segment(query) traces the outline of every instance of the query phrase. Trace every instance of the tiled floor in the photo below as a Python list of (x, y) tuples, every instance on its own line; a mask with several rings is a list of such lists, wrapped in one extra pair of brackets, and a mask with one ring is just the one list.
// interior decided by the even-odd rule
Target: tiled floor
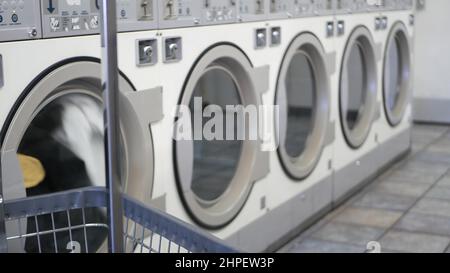
[(349, 200), (343, 205), (332, 212), (280, 250), (280, 252), (306, 253), (351, 252), (349, 253), (367, 252), (371, 243), (381, 247), (381, 252), (394, 253), (403, 252), (450, 253), (450, 127), (429, 125), (415, 125), (412, 133), (413, 137), (412, 151), (409, 156), (394, 166), (375, 181)]

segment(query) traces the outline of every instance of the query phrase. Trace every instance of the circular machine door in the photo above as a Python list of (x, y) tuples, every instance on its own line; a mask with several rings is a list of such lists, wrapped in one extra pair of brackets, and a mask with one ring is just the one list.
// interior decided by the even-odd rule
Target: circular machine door
[(408, 104), (410, 96), (410, 83), (411, 55), (407, 29), (403, 23), (399, 22), (392, 27), (389, 37), (388, 37), (384, 59), (383, 78), (383, 84), (384, 106), (385, 111), (389, 124), (394, 127), (398, 125), (402, 120)]
[[(1, 153), (2, 169), (5, 180), (4, 191), (6, 198), (11, 199), (36, 196), (92, 186), (105, 186), (104, 129), (100, 73), (101, 68), (99, 63), (87, 61), (81, 61), (63, 65), (49, 72), (35, 85), (30, 88), (6, 127)], [(148, 124), (144, 126), (138, 122), (139, 118), (126, 94), (134, 91), (131, 85), (121, 76), (119, 83), (121, 94), (120, 106), (121, 112), (121, 146), (119, 152), (122, 160), (121, 173), (124, 192), (143, 201), (150, 199), (153, 175), (153, 158), (152, 141)], [(26, 238), (16, 250), (28, 252), (61, 253), (68, 252), (67, 246), (71, 242), (79, 242), (81, 252), (95, 252), (103, 250), (107, 237), (107, 228), (92, 227), (85, 230), (80, 228)], [(106, 224), (106, 211), (102, 209), (85, 209), (85, 218), (80, 210), (30, 218), (18, 228), (27, 234), (46, 231), (68, 227), (70, 218), (70, 226), (74, 227), (86, 224)]]
[[(242, 115), (245, 107), (249, 106), (257, 112), (257, 107), (261, 104), (259, 95), (256, 89), (251, 64), (244, 54), (234, 46), (228, 45), (219, 45), (205, 52), (193, 68), (187, 81), (181, 98), (180, 109), (184, 109), (183, 113), (179, 112), (176, 128), (175, 151), (175, 159), (176, 171), (180, 193), (185, 206), (190, 215), (199, 225), (211, 229), (222, 228), (235, 218), (243, 206), (250, 192), (254, 178), (260, 144), (248, 134), (258, 122), (248, 115)], [(189, 127), (191, 129), (185, 137), (180, 138), (178, 134), (182, 131), (180, 125), (181, 119), (184, 128)]]
[(377, 112), (377, 80), (376, 59), (373, 40), (368, 29), (364, 27), (358, 27), (353, 32), (348, 40), (342, 62), (340, 84), (340, 114), (343, 133), (349, 146), (356, 149), (362, 146), (366, 140), (370, 131)]
[(319, 40), (313, 34), (305, 33), (297, 37), (291, 44), (286, 53), (280, 70), (277, 90), (276, 103), (280, 108), (279, 130), (280, 144), (278, 152), (282, 163), (287, 173), (296, 180), (304, 179), (314, 170), (319, 160), (326, 141), (327, 130), (329, 125), (330, 106), (329, 77), (326, 66), (326, 59), (324, 50)]

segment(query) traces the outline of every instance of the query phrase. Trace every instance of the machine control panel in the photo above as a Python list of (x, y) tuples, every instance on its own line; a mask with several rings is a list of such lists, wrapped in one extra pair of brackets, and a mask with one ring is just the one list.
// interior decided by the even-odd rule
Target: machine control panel
[(414, 6), (414, 0), (336, 0), (336, 14), (355, 13), (374, 12), (394, 10), (411, 10)]
[(293, 6), (293, 13), (295, 17), (307, 17), (321, 15), (333, 15), (335, 8), (335, 0), (295, 0)]
[(270, 19), (278, 19), (296, 17), (309, 17), (321, 15), (333, 15), (335, 11), (336, 4), (336, 0), (270, 0)]
[(368, 8), (369, 11), (376, 12), (383, 11), (384, 9), (384, 4), (385, 0), (366, 0)]
[(159, 16), (159, 28), (170, 28), (175, 27), (194, 26), (200, 24), (200, 15), (199, 4), (200, 0), (161, 0), (158, 8)]
[[(53, 37), (75, 36), (80, 35), (95, 34), (99, 33), (100, 11), (101, 0), (41, 0), (42, 27), (44, 38)], [(154, 15), (156, 0), (117, 0), (118, 31), (131, 31), (151, 29), (156, 29), (157, 23)]]
[[(334, 13), (338, 14), (361, 13), (370, 11), (411, 10), (414, 6), (414, 0), (115, 0), (117, 5), (118, 28), (119, 32), (161, 29), (202, 25), (222, 24), (253, 21), (263, 21), (269, 19), (281, 19), (286, 18), (330, 15)], [(0, 0), (0, 41), (10, 41), (95, 34), (99, 33), (100, 21), (100, 0)]]
[(161, 6), (163, 10), (162, 15), (162, 19), (165, 20), (174, 20), (178, 18), (182, 18), (184, 17), (188, 18), (192, 16), (193, 14), (192, 15), (193, 9), (192, 11), (193, 6), (190, 0), (163, 0), (162, 2), (162, 6)]
[(117, 7), (118, 29), (122, 32), (127, 31), (148, 30), (157, 28), (157, 18), (156, 14), (157, 6), (157, 0), (117, 0)]
[(384, 0), (384, 9), (387, 10), (412, 10), (414, 6), (414, 1), (412, 0)]
[(296, 0), (294, 1), (293, 10), (293, 15), (297, 17), (303, 17), (312, 16), (314, 13), (314, 5), (316, 1), (306, 0)]
[(371, 11), (372, 8), (377, 6), (376, 3), (379, 0), (337, 0), (336, 7), (336, 13), (338, 14), (355, 13), (364, 13), (370, 11)]
[(333, 15), (335, 11), (336, 5), (336, 0), (315, 0), (314, 3), (315, 7), (313, 8), (316, 10), (315, 15)]
[(0, 42), (5, 41), (25, 40), (41, 38), (41, 23), (39, 11), (39, 1), (21, 0), (0, 0)]
[(202, 18), (204, 23), (210, 23), (219, 22), (217, 23), (226, 22), (236, 22), (237, 18), (237, 0), (205, 0), (201, 9), (202, 11)]
[(270, 19), (288, 18), (293, 17), (292, 11), (293, 11), (294, 2), (293, 1), (295, 0), (270, 0), (269, 11), (269, 15)]
[(163, 29), (175, 27), (184, 27), (200, 25), (223, 24), (238, 22), (238, 7), (237, 0), (161, 0), (159, 6), (159, 27)]
[(238, 3), (238, 17), (239, 21), (255, 21), (264, 20), (268, 18), (269, 5), (270, 1), (271, 0), (239, 0)]
[(341, 14), (347, 13), (351, 13), (353, 11), (354, 7), (354, 0), (337, 0), (336, 7), (336, 13)]

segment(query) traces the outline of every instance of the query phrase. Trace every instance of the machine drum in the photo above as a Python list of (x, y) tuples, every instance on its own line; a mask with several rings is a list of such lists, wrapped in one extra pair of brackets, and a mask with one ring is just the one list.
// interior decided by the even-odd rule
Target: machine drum
[[(104, 157), (102, 106), (101, 102), (87, 95), (71, 94), (59, 98), (46, 105), (36, 116), (27, 129), (18, 150), (19, 155), (23, 158), (32, 158), (40, 162), (46, 174), (30, 171), (30, 164), (21, 164), (24, 175), (30, 182), (26, 187), (27, 197), (36, 196), (92, 186), (101, 186), (105, 185), (104, 164)], [(68, 252), (68, 246), (72, 241), (80, 244), (82, 250), (86, 249), (85, 243), (92, 252), (99, 249), (107, 237), (107, 229), (94, 228), (86, 230), (86, 239), (84, 228), (77, 229), (76, 226), (82, 226), (89, 223), (98, 224), (106, 223), (106, 212), (98, 209), (85, 210), (84, 220), (82, 211), (63, 212), (28, 219), (27, 228), (27, 234), (70, 227), (76, 227), (70, 230), (56, 233), (54, 238), (53, 233), (37, 237), (31, 237), (25, 241), (25, 251), (29, 253), (43, 252), (48, 253), (57, 252), (61, 253)]]

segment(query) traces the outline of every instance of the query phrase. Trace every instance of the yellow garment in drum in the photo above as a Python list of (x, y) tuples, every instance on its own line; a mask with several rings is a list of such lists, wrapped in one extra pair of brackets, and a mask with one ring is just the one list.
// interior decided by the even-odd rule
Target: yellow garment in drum
[(42, 164), (38, 159), (32, 157), (19, 154), (18, 156), (20, 164), (24, 179), (25, 188), (28, 189), (33, 188), (37, 186), (41, 183), (42, 183), (45, 178), (46, 173)]

